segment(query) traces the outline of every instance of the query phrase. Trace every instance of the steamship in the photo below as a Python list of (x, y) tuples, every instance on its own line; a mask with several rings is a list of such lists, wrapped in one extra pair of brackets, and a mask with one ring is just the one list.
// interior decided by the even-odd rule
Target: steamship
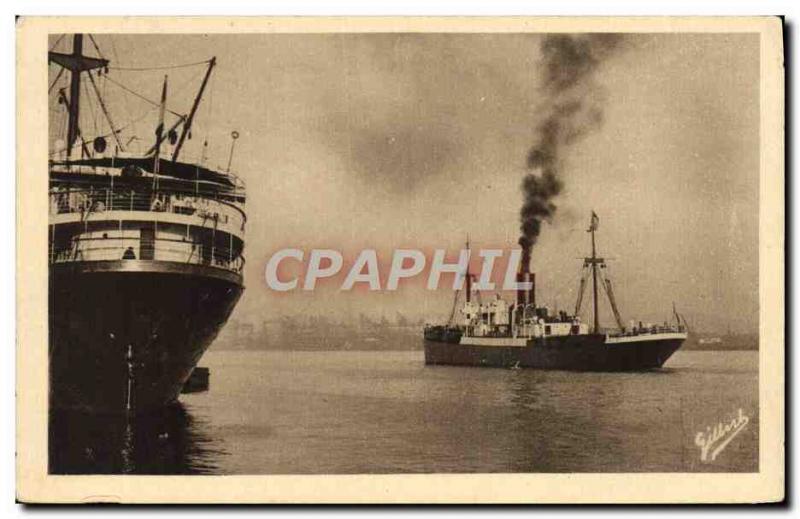
[[(159, 102), (113, 79), (114, 71), (92, 35), (76, 34), (61, 36), (72, 52), (49, 52), (55, 108), (51, 108), (51, 149), (49, 164), (49, 396), (50, 409), (98, 413), (141, 413), (159, 408), (175, 401), (198, 361), (226, 321), (243, 291), (245, 199), (244, 184), (229, 171), (236, 135), (233, 131), (227, 171), (206, 167), (203, 162), (181, 161), (181, 153), (187, 143), (216, 59), (201, 63), (202, 81), (187, 114), (168, 109), (168, 75), (152, 87), (162, 93)], [(115, 122), (105, 92), (119, 87), (154, 105), (144, 114), (152, 114), (147, 139), (136, 153)], [(59, 115), (65, 124), (66, 141), (54, 138)], [(89, 105), (93, 113), (81, 117), (81, 106)], [(96, 57), (83, 53), (91, 41)], [(103, 135), (91, 134), (104, 126), (109, 130)], [(128, 114), (134, 105), (126, 104)]]
[[(612, 284), (606, 273), (605, 259), (596, 255), (595, 235), (598, 225), (598, 218), (593, 212), (590, 227), (592, 249), (591, 256), (585, 258), (575, 310), (571, 315), (565, 311), (551, 312), (547, 307), (536, 305), (535, 274), (530, 272), (530, 248), (524, 248), (517, 279), (518, 283), (526, 283), (530, 288), (518, 290), (515, 304), (509, 304), (498, 296), (489, 302), (474, 301), (472, 295), (472, 274), (466, 273), (466, 299), (460, 311), (462, 322), (454, 323), (455, 311), (458, 299), (457, 292), (449, 324), (426, 326), (424, 330), (425, 363), (432, 364), (587, 371), (633, 371), (660, 368), (688, 337), (686, 324), (673, 306), (674, 322), (661, 325), (637, 324), (624, 327), (614, 298)], [(617, 329), (600, 329), (598, 312), (598, 282), (606, 293), (617, 324)], [(589, 277), (592, 283), (593, 299), (593, 327), (583, 322), (579, 316)]]

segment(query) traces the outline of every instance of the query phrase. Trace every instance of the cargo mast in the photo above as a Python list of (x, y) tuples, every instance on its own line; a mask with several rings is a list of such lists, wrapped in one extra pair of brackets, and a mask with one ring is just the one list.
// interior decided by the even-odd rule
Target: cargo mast
[(585, 258), (584, 266), (588, 266), (592, 269), (593, 292), (593, 329), (594, 333), (598, 333), (599, 327), (598, 299), (597, 272), (598, 265), (604, 265), (605, 261), (604, 258), (598, 258), (596, 252), (596, 248), (595, 233), (599, 224), (599, 219), (594, 211), (592, 211), (590, 226), (587, 232), (591, 232), (592, 254), (590, 258)]
[[(469, 255), (468, 260), (466, 271), (466, 301), (467, 303), (471, 302), (471, 292), (472, 288), (471, 283), (471, 275), (469, 269)], [(467, 235), (466, 244), (466, 250), (469, 251), (470, 249), (469, 235)]]
[[(467, 263), (466, 274), (465, 272), (466, 280), (466, 293), (465, 297), (466, 303), (470, 303), (471, 301), (472, 282), (471, 275), (469, 271), (469, 263)], [(460, 290), (455, 290), (452, 309), (448, 321), (448, 325), (452, 324), (453, 320), (455, 316), (456, 310), (458, 303)], [(469, 251), (470, 249), (469, 235), (467, 235), (466, 242), (466, 250)]]
[[(592, 211), (591, 221), (587, 232), (591, 233), (592, 252), (590, 257), (584, 258), (584, 272), (581, 278), (577, 301), (575, 311), (575, 315), (580, 314), (581, 304), (589, 269), (591, 269), (593, 288), (593, 330), (596, 334), (599, 329), (598, 292), (598, 266), (605, 267), (605, 259), (597, 256), (595, 234), (599, 224), (599, 219), (594, 211)], [(609, 293), (609, 298), (617, 316), (616, 305)], [(605, 287), (608, 293), (609, 288)]]
[(70, 157), (74, 146), (80, 133), (79, 126), (80, 102), (81, 73), (85, 71), (89, 72), (94, 69), (108, 67), (108, 61), (104, 59), (93, 58), (83, 55), (83, 34), (74, 34), (73, 39), (73, 53), (67, 54), (49, 51), (48, 60), (54, 62), (71, 72), (68, 106), (67, 156)]
[(591, 263), (593, 282), (593, 328), (596, 334), (599, 327), (598, 304), (597, 275), (597, 261), (595, 239), (596, 226), (593, 219), (593, 223), (590, 227), (592, 246), (592, 252)]
[[(597, 256), (596, 246), (595, 233), (599, 225), (599, 219), (593, 210), (590, 226), (587, 232), (591, 233), (592, 251), (591, 257), (584, 258), (583, 273), (581, 277), (575, 311), (575, 315), (579, 314), (589, 270), (591, 270), (593, 287), (593, 332), (598, 334), (599, 326), (598, 276), (598, 268), (606, 268), (605, 258)], [(616, 322), (621, 331), (624, 329), (620, 315), (614, 298), (611, 280), (600, 270), (601, 283), (607, 295)]]

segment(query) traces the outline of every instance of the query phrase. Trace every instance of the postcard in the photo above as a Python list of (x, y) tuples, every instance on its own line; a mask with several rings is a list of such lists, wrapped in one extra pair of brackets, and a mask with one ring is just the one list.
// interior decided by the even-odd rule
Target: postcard
[(22, 17), (18, 20), (17, 103), (17, 500), (29, 503), (751, 503), (784, 500), (784, 87), (782, 19), (776, 17), (548, 18), (420, 18)]

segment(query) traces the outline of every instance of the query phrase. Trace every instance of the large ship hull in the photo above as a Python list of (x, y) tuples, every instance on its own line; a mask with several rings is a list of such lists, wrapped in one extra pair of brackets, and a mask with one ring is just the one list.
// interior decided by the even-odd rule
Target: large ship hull
[(582, 371), (636, 371), (660, 368), (682, 344), (685, 338), (682, 334), (646, 335), (616, 342), (608, 342), (607, 336), (598, 334), (563, 336), (531, 339), (489, 338), (474, 341), (484, 344), (463, 344), (458, 333), (426, 334), (424, 347), (426, 364), (496, 367), (512, 368), (511, 367)]
[(243, 290), (240, 275), (214, 267), (161, 261), (122, 260), (57, 264), (50, 267), (50, 329), (49, 372), (51, 409), (94, 413), (147, 412), (164, 406), (176, 400), (184, 383), (231, 313)]

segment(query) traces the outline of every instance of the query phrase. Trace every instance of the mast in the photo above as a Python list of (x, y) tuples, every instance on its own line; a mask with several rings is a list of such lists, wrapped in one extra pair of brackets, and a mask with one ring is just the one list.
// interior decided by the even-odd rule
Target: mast
[[(454, 293), (453, 303), (450, 316), (448, 320), (448, 325), (452, 324), (455, 314), (458, 303), (459, 296), (460, 290), (456, 289)], [(466, 274), (466, 295), (465, 300), (468, 304), (471, 300), (471, 275), (469, 271), (469, 265), (468, 263)], [(466, 247), (469, 251), (469, 236), (467, 236)]]
[(596, 228), (593, 224), (590, 228), (592, 244), (592, 261), (591, 265), (592, 269), (593, 287), (593, 303), (594, 331), (596, 334), (599, 327), (598, 305), (597, 274), (597, 262), (595, 240), (595, 234)]
[[(68, 128), (68, 138), (67, 147), (68, 153), (67, 157), (71, 158), (73, 147), (77, 139), (78, 133), (78, 126), (80, 98), (80, 81), (81, 83), (80, 71), (76, 71), (72, 70), (70, 84)], [(78, 59), (82, 54), (83, 38), (83, 34), (75, 34), (73, 38), (73, 55)]]
[[(591, 233), (592, 252), (591, 257), (584, 258), (584, 263), (575, 311), (575, 315), (579, 314), (589, 270), (591, 269), (593, 289), (593, 327), (594, 333), (598, 333), (599, 327), (598, 273), (598, 267), (605, 269), (606, 265), (605, 258), (597, 256), (596, 243), (595, 234), (599, 226), (599, 218), (593, 210), (592, 213), (590, 226), (587, 232)], [(609, 301), (616, 322), (620, 330), (624, 330), (621, 317), (615, 300), (611, 280), (606, 276), (605, 270), (600, 271), (601, 283)]]
[(93, 58), (83, 55), (83, 34), (74, 34), (73, 39), (73, 50), (71, 54), (66, 54), (54, 52), (49, 52), (48, 59), (71, 72), (70, 89), (68, 108), (67, 158), (70, 158), (79, 134), (81, 72), (107, 67), (109, 62), (104, 59)]
[(180, 152), (186, 137), (190, 131), (193, 120), (212, 71), (216, 63), (216, 57), (212, 57), (205, 75), (197, 95), (195, 99), (174, 151), (172, 158), (173, 162), (177, 161)]
[[(590, 225), (586, 232), (591, 233), (592, 252), (591, 257), (584, 258), (584, 269), (591, 268), (593, 287), (593, 317), (595, 334), (599, 328), (598, 298), (597, 275), (597, 269), (598, 265), (605, 265), (605, 260), (601, 257), (597, 257), (596, 248), (595, 233), (599, 224), (599, 219), (594, 211), (592, 211)], [(584, 282), (584, 277), (581, 278), (581, 286), (576, 307), (576, 314), (580, 310), (580, 306), (583, 292)]]
[[(168, 136), (181, 124), (186, 120), (186, 115), (180, 115), (175, 123), (164, 133)], [(155, 152), (156, 144), (153, 144), (144, 155), (149, 155)]]
[[(468, 304), (471, 300), (471, 275), (469, 271), (469, 264), (468, 262), (466, 272), (466, 301)], [(469, 237), (467, 234), (466, 248), (468, 252), (470, 248)]]
[[(160, 153), (161, 144), (163, 139), (164, 121), (164, 117), (166, 102), (168, 78), (165, 74), (162, 88), (161, 101), (159, 115), (159, 122), (156, 131), (156, 139), (154, 155), (154, 166), (153, 170), (156, 175), (159, 173)], [(155, 183), (155, 176), (154, 181)]]

